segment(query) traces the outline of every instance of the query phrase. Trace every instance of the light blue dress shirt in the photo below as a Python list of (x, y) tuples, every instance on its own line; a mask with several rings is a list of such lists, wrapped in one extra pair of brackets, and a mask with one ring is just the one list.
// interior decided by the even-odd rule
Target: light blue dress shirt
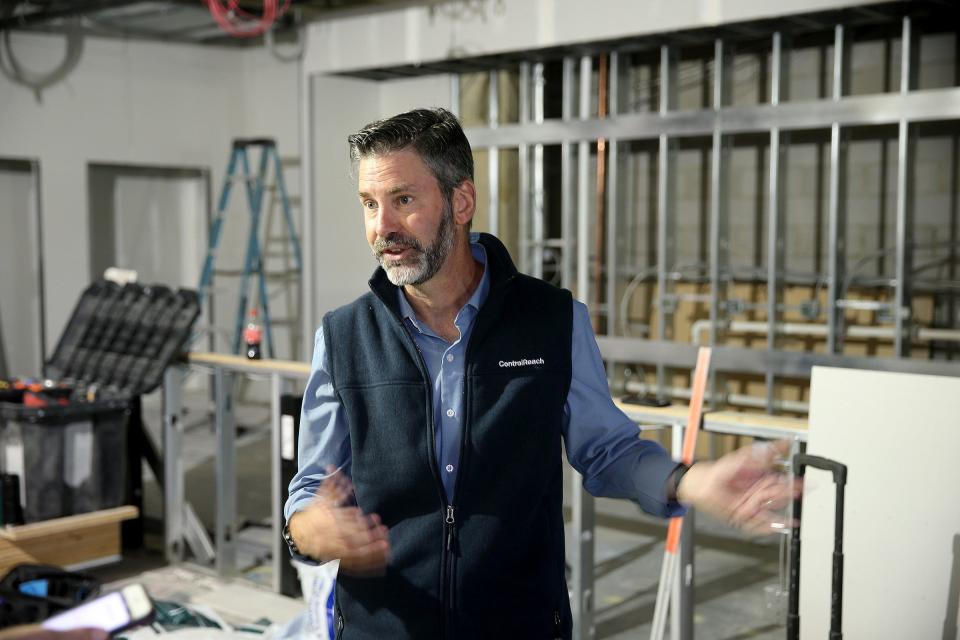
[[(572, 376), (561, 427), (569, 463), (583, 476), (585, 488), (595, 496), (631, 499), (651, 514), (666, 517), (682, 514), (683, 506), (666, 499), (666, 479), (677, 465), (657, 443), (640, 439), (637, 426), (612, 403), (603, 363), (585, 305), (574, 300), (572, 342)], [(437, 463), (448, 501), (452, 499), (458, 467), (463, 403), (464, 359), (475, 319), (489, 292), (489, 276), (485, 267), (480, 283), (454, 320), (461, 337), (452, 343), (437, 335), (417, 317), (402, 291), (398, 291), (401, 314), (426, 363), (433, 385), (433, 393)], [(299, 469), (289, 486), (289, 496), (285, 506), (285, 518), (306, 507), (319, 485), (327, 476), (325, 469), (330, 465), (349, 474), (351, 459), (349, 426), (329, 375), (329, 362), (321, 326), (316, 334), (312, 371), (305, 390), (298, 445)], [(474, 258), (486, 267), (486, 251), (472, 235), (471, 248)]]

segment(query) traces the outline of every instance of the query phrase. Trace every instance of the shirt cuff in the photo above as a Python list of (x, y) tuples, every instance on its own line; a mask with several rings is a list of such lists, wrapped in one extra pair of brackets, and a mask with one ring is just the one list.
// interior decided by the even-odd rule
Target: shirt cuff
[(640, 465), (645, 466), (644, 472), (650, 483), (646, 486), (658, 487), (658, 492), (654, 495), (641, 493), (638, 499), (639, 505), (645, 512), (658, 517), (667, 518), (682, 516), (686, 513), (687, 507), (679, 502), (667, 499), (667, 483), (671, 475), (680, 464), (667, 455), (663, 455), (648, 459), (644, 459)]

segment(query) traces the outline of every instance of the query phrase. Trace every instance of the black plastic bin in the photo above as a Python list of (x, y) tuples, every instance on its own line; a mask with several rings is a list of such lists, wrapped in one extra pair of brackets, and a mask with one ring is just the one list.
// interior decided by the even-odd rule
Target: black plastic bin
[(21, 624), (30, 624), (37, 623), (55, 614), (83, 603), (99, 594), (101, 587), (100, 582), (94, 577), (88, 574), (66, 571), (55, 566), (23, 564), (15, 567), (0, 581), (0, 628)]
[[(164, 369), (181, 352), (199, 312), (198, 295), (192, 290), (173, 291), (162, 285), (118, 284), (103, 281), (93, 283), (83, 292), (50, 360), (45, 365), (45, 376), (53, 382), (17, 390), (11, 386), (0, 397), (0, 459), (4, 464), (4, 484), (15, 474), (19, 477), (23, 520), (32, 522), (119, 506), (126, 501), (128, 468), (138, 473), (140, 460), (127, 460), (127, 433), (132, 401), (160, 385)], [(7, 504), (10, 492), (6, 490), (1, 515), (3, 524), (16, 524), (16, 509)]]

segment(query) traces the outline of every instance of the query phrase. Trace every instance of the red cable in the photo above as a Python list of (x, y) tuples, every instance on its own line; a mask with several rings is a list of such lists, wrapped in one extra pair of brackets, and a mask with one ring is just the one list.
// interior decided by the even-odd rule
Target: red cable
[(205, 0), (211, 15), (220, 28), (230, 35), (239, 38), (260, 36), (271, 28), (279, 16), (283, 15), (289, 8), (291, 0), (285, 0), (282, 7), (278, 9), (278, 0), (264, 0), (263, 15), (256, 16), (242, 9), (239, 5), (239, 0), (226, 0), (227, 4), (223, 5), (223, 0)]

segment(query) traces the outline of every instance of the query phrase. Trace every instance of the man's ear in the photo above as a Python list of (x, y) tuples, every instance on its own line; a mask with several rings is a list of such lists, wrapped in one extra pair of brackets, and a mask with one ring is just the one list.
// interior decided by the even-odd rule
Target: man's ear
[(463, 180), (458, 186), (454, 188), (451, 200), (454, 220), (457, 225), (465, 225), (469, 223), (474, 216), (476, 209), (476, 187), (472, 180)]

